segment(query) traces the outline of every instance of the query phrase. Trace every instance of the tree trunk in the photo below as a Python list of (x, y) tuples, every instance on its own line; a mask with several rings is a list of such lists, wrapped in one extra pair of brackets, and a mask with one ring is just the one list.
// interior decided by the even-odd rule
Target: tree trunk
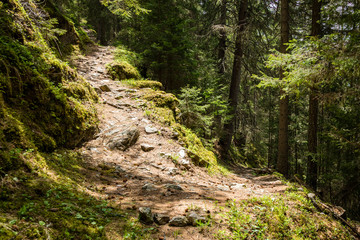
[(235, 124), (236, 120), (236, 111), (238, 103), (239, 93), (239, 89), (241, 78), (241, 70), (243, 53), (242, 38), (242, 34), (245, 29), (246, 16), (247, 10), (247, 6), (248, 0), (241, 0), (240, 4), (239, 15), (239, 28), (237, 32), (236, 38), (233, 68), (230, 88), (229, 99), (230, 113), (232, 117), (229, 121), (224, 127), (224, 134), (221, 142), (223, 154), (226, 156), (230, 147), (234, 133)]
[[(313, 86), (310, 93), (309, 102), (309, 109), (308, 142), (308, 146), (309, 154), (307, 164), (307, 184), (316, 190), (317, 186), (317, 181), (318, 169), (316, 156), (317, 152), (317, 142), (318, 120), (318, 105), (319, 105), (317, 97), (317, 91), (316, 86)], [(312, 0), (312, 23), (311, 36), (320, 36), (321, 27), (319, 22), (321, 17), (320, 15), (321, 9), (321, 2), (318, 0)]]
[[(277, 170), (284, 175), (288, 176), (289, 165), (288, 160), (288, 156), (289, 148), (288, 141), (289, 109), (289, 97), (285, 96), (280, 99), (280, 106), (279, 113), (280, 111), (279, 122), (279, 134), (278, 149), (278, 153)], [(285, 44), (289, 42), (289, 0), (281, 0), (281, 24), (280, 22), (281, 28), (281, 38), (280, 53), (287, 53), (287, 47)], [(283, 72), (281, 69), (280, 74), (280, 79), (284, 78), (283, 77)], [(284, 92), (282, 89), (280, 96), (284, 96)]]
[(218, 52), (219, 68), (219, 72), (220, 74), (224, 74), (225, 72), (225, 63), (226, 43), (226, 33), (225, 29), (226, 23), (227, 3), (227, 0), (223, 0), (221, 5), (220, 16), (220, 24), (222, 28), (221, 27), (220, 34), (219, 47)]

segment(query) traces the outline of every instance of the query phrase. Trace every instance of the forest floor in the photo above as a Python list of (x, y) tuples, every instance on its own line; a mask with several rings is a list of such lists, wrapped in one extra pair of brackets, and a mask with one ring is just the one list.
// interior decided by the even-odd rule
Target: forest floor
[[(137, 211), (141, 207), (150, 207), (153, 213), (161, 213), (171, 217), (186, 215), (190, 210), (195, 210), (202, 214), (210, 214), (215, 218), (221, 218), (220, 214), (216, 217), (220, 205), (224, 207), (229, 200), (241, 200), (283, 194), (289, 186), (285, 184), (275, 175), (267, 175), (257, 176), (253, 170), (241, 168), (233, 169), (227, 175), (217, 174), (209, 174), (207, 168), (197, 167), (191, 163), (184, 167), (179, 167), (178, 160), (190, 160), (186, 154), (186, 151), (178, 140), (173, 139), (171, 129), (149, 119), (143, 108), (144, 102), (140, 97), (148, 89), (135, 89), (118, 81), (111, 80), (107, 73), (105, 65), (113, 61), (113, 47), (97, 47), (88, 56), (79, 56), (76, 61), (76, 66), (79, 73), (84, 76), (95, 89), (106, 89), (99, 94), (101, 99), (97, 106), (100, 119), (99, 127), (100, 131), (95, 139), (86, 143), (80, 150), (88, 167), (82, 172), (86, 177), (86, 185), (88, 189), (97, 189), (92, 194), (99, 198), (108, 200), (124, 209)], [(191, 226), (180, 227), (174, 227), (167, 225), (156, 225), (157, 232), (152, 236), (158, 239), (213, 239), (213, 232), (199, 231), (199, 229)], [(107, 143), (113, 134), (125, 131), (130, 128), (139, 129), (140, 135), (136, 143), (125, 151), (117, 150), (110, 150)], [(110, 227), (107, 234), (110, 239), (119, 239), (116, 234), (112, 232)], [(143, 144), (150, 145), (154, 149), (146, 152), (141, 148)], [(156, 130), (150, 134), (146, 132), (145, 128)], [(112, 229), (119, 228), (115, 224)]]

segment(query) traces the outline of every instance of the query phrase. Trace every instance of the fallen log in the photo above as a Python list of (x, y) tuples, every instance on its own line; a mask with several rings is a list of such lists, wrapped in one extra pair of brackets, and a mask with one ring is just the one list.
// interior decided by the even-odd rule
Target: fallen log
[[(336, 213), (331, 207), (326, 204), (322, 203), (321, 201), (316, 199), (316, 195), (313, 193), (309, 193), (307, 196), (311, 201), (314, 206), (320, 211), (324, 213), (333, 217), (338, 220), (343, 224), (349, 228), (358, 239), (360, 239), (360, 234), (356, 227), (352, 226), (349, 222), (345, 220), (342, 216), (345, 212), (345, 210), (341, 208), (343, 210), (339, 212), (341, 213)], [(339, 210), (339, 207), (336, 208)]]

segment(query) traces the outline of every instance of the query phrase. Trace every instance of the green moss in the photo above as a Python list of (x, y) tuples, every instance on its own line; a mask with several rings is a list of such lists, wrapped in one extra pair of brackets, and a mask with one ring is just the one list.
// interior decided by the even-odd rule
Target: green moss
[(153, 91), (148, 91), (141, 97), (144, 99), (152, 102), (158, 107), (168, 108), (174, 112), (175, 112), (177, 105), (178, 107), (179, 102), (178, 100), (173, 94), (164, 92), (165, 91), (157, 91), (151, 90)]
[(135, 79), (139, 79), (140, 77), (140, 75), (137, 69), (133, 66), (127, 62), (114, 61), (113, 63), (107, 65), (106, 67), (108, 71), (109, 74), (113, 80), (118, 80)]
[[(0, 130), (4, 136), (2, 141), (11, 143), (13, 148), (37, 148), (43, 151), (50, 151), (59, 146), (73, 147), (83, 141), (92, 137), (96, 130), (97, 118), (92, 102), (97, 101), (97, 96), (93, 89), (72, 69), (65, 63), (58, 59), (46, 42), (42, 34), (43, 30), (39, 30), (44, 26), (31, 19), (20, 2), (14, 0), (1, 9), (0, 22), (2, 23), (0, 27), (4, 34), (0, 38), (0, 89), (3, 93), (0, 100), (0, 107), (5, 117), (1, 119)], [(28, 7), (33, 12), (39, 12), (39, 6), (30, 1)], [(10, 15), (16, 17), (11, 19)]]
[(127, 85), (129, 85), (136, 88), (150, 88), (154, 90), (159, 90), (163, 88), (163, 84), (157, 81), (147, 80), (135, 80), (129, 79), (131, 80), (127, 80), (121, 81)]

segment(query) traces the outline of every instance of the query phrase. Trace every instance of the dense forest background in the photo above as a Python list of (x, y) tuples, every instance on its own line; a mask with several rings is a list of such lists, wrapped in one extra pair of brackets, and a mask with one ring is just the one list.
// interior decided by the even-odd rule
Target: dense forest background
[[(218, 152), (225, 163), (274, 168), (288, 177), (296, 176), (321, 194), (323, 198), (347, 209), (348, 217), (360, 218), (359, 200), (360, 196), (360, 58), (359, 53), (360, 41), (360, 2), (335, 0), (311, 1), (265, 0), (261, 1), (233, 0), (210, 1), (204, 0), (193, 1), (181, 0), (65, 0), (53, 1), (33, 1), (49, 11), (50, 15), (43, 16), (41, 11), (33, 13), (44, 35), (57, 56), (64, 59), (67, 53), (77, 50), (65, 43), (92, 41), (85, 34), (93, 35), (101, 45), (113, 44), (119, 47), (130, 62), (137, 67), (143, 78), (157, 80), (163, 84), (166, 90), (175, 93), (180, 98), (179, 120), (198, 134), (207, 148)], [(63, 66), (53, 65), (52, 67), (44, 66), (50, 75), (65, 71)], [(4, 74), (18, 74), (3, 61), (0, 65)], [(5, 80), (0, 84), (3, 91), (12, 87), (14, 92), (21, 91), (22, 86), (7, 86)], [(66, 133), (60, 129), (52, 129), (60, 142)], [(1, 17), (1, 27), (4, 32), (10, 32), (3, 24), (8, 21), (6, 17)], [(47, 151), (53, 149), (55, 144), (48, 144), (41, 147)], [(87, 135), (78, 137), (82, 140), (88, 138), (93, 130), (90, 126)], [(3, 10), (8, 1), (2, 1), (0, 10)], [(1, 35), (1, 41), (6, 42), (9, 36)], [(46, 31), (50, 25), (59, 31)], [(6, 95), (4, 101), (16, 101)], [(73, 147), (77, 143), (62, 143)], [(91, 95), (91, 90), (86, 88), (87, 96)], [(31, 71), (32, 65), (28, 64), (27, 72)], [(85, 116), (91, 122), (92, 114)], [(62, 96), (58, 97), (57, 103), (62, 101)], [(77, 121), (70, 117), (65, 121)], [(34, 61), (29, 57), (26, 62)], [(31, 113), (33, 106), (28, 106)], [(60, 29), (68, 29), (66, 33)], [(84, 117), (75, 114), (80, 119)]]

